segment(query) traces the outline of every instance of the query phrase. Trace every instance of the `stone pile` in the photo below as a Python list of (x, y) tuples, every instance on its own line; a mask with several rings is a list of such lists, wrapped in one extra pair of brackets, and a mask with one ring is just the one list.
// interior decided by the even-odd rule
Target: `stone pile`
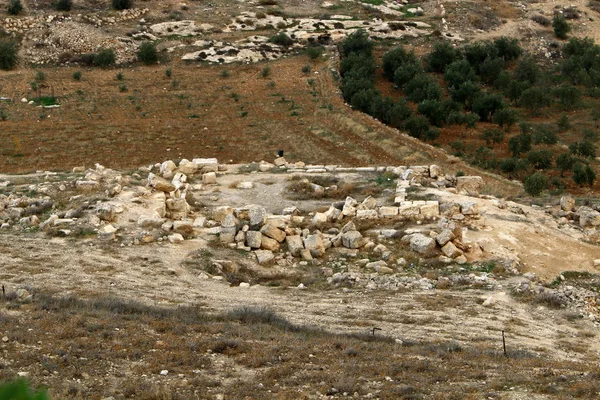
[(584, 205), (577, 207), (575, 199), (570, 196), (563, 196), (560, 200), (560, 208), (554, 212), (555, 217), (558, 219), (559, 224), (564, 225), (570, 224), (581, 229), (588, 240), (594, 243), (600, 243), (600, 206), (598, 205), (593, 206), (589, 205)]

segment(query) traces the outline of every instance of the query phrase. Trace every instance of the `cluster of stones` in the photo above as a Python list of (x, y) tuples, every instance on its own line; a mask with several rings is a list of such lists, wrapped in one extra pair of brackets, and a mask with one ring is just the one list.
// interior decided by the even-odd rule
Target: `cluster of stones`
[(117, 23), (137, 19), (149, 12), (149, 8), (138, 9), (140, 8), (132, 8), (130, 9), (126, 9), (118, 12), (117, 16), (102, 16), (90, 14), (78, 14), (77, 17), (79, 20), (87, 22), (92, 24), (97, 27), (101, 27), (103, 25), (113, 25)]
[(600, 205), (589, 206), (585, 205), (577, 207), (575, 199), (570, 196), (563, 196), (560, 200), (560, 209), (554, 212), (554, 214), (558, 219), (559, 224), (564, 225), (572, 225), (577, 226), (582, 230), (589, 241), (596, 243), (600, 243)]
[(382, 38), (399, 38), (407, 36), (416, 37), (429, 34), (430, 25), (420, 21), (385, 21), (378, 19), (370, 21), (356, 20), (349, 16), (344, 15), (332, 16), (328, 19), (299, 18), (295, 19), (273, 15), (259, 14), (251, 12), (243, 12), (224, 28), (223, 32), (248, 31), (263, 29), (276, 28), (283, 31), (293, 38), (301, 40), (322, 40), (323, 32), (327, 32), (327, 38), (335, 40), (342, 39), (349, 33), (359, 28), (367, 30), (371, 36)]
[(42, 24), (46, 24), (59, 23), (67, 21), (79, 21), (93, 24), (97, 27), (104, 25), (112, 25), (121, 22), (137, 19), (150, 11), (146, 8), (142, 9), (133, 8), (128, 10), (123, 10), (118, 12), (117, 16), (100, 16), (92, 14), (78, 14), (74, 15), (66, 14), (52, 14), (45, 16), (31, 16), (15, 18), (5, 18), (2, 22), (1, 27), (7, 32), (12, 32), (21, 34)]
[[(288, 52), (289, 48), (270, 43), (268, 37), (256, 35), (230, 43), (210, 40), (202, 40), (194, 42), (192, 45), (201, 49), (194, 52), (185, 54), (181, 59), (185, 61), (200, 61), (224, 64), (236, 62), (255, 62), (279, 59)], [(297, 45), (292, 46), (297, 48)]]

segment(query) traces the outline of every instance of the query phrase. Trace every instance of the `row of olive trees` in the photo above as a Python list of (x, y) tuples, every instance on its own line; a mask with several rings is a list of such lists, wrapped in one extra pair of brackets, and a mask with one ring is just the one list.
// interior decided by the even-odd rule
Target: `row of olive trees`
[[(23, 10), (23, 6), (21, 0), (10, 0), (8, 4), (7, 10), (8, 14), (12, 15), (16, 15), (20, 14)], [(58, 11), (71, 11), (73, 4), (73, 0), (57, 0), (51, 5)], [(119, 10), (130, 9), (133, 5), (133, 0), (112, 0), (112, 9)]]

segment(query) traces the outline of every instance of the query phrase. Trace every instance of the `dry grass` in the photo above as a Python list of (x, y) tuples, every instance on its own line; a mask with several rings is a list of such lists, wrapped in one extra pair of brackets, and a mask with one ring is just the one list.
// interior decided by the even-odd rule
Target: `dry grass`
[[(481, 392), (496, 397), (509, 388), (516, 393), (553, 393), (571, 398), (594, 398), (600, 388), (597, 378), (600, 373), (592, 364), (550, 360), (519, 351), (509, 352), (509, 357), (503, 357), (500, 350), (483, 341), (472, 345), (441, 341), (405, 341), (401, 346), (385, 336), (360, 333), (335, 334), (319, 328), (295, 325), (270, 309), (245, 307), (224, 313), (206, 313), (200, 306), (158, 307), (115, 298), (80, 299), (37, 294), (32, 304), (23, 304), (7, 301), (1, 304), (5, 333), (9, 340), (3, 347), (14, 361), (0, 369), (0, 380), (13, 379), (18, 371), (28, 371), (34, 386), (47, 385), (53, 399), (99, 398), (111, 396), (116, 398), (181, 399), (195, 398), (194, 391), (202, 387), (203, 399), (222, 394), (227, 398), (271, 398), (275, 391), (284, 399), (301, 398), (303, 394), (341, 395), (345, 393), (361, 397), (377, 389), (379, 398), (416, 399), (479, 399)], [(18, 310), (18, 314), (6, 315), (7, 307)], [(161, 370), (169, 370), (168, 376), (160, 376)], [(425, 323), (421, 319), (402, 323)]]

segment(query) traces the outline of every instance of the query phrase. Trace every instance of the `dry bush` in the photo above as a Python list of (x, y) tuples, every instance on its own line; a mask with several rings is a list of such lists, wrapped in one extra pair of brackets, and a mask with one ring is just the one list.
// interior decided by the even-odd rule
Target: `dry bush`
[(547, 27), (552, 25), (552, 20), (540, 14), (536, 14), (530, 17), (531, 20), (543, 26)]

